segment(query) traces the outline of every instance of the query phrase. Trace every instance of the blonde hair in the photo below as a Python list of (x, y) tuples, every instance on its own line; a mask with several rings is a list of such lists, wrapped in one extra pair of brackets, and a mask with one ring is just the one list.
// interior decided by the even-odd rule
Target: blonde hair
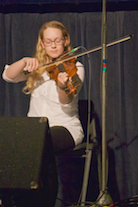
[[(51, 21), (43, 24), (40, 30), (38, 35), (38, 39), (36, 47), (36, 51), (35, 58), (38, 60), (39, 64), (40, 67), (45, 64), (49, 63), (49, 58), (47, 54), (46, 53), (45, 49), (42, 47), (41, 42), (43, 39), (44, 30), (50, 27), (53, 28), (57, 28), (61, 30), (63, 37), (67, 39), (67, 43), (65, 48), (63, 50), (67, 52), (71, 50), (70, 41), (70, 36), (65, 27), (61, 22), (55, 21)], [(37, 69), (39, 70), (34, 71), (28, 79), (25, 86), (22, 91), (26, 94), (28, 94), (32, 93), (35, 87), (36, 80), (37, 81), (42, 79), (42, 76), (41, 76), (45, 71), (45, 69), (41, 70)]]

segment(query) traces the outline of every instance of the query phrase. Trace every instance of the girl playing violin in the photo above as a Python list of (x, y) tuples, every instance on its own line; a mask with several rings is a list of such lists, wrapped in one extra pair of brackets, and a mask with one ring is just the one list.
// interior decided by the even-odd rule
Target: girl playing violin
[[(8, 82), (18, 83), (16, 82), (26, 81), (26, 84), (23, 90), (27, 94), (31, 93), (30, 101), (30, 105), (28, 113), (28, 117), (47, 117), (49, 121), (51, 136), (53, 142), (53, 146), (55, 154), (57, 154), (65, 150), (70, 149), (81, 142), (83, 138), (83, 131), (78, 115), (78, 94), (81, 88), (84, 78), (84, 70), (83, 66), (80, 62), (76, 62), (75, 66), (77, 70), (78, 77), (80, 78), (81, 82), (77, 88), (77, 92), (75, 95), (66, 91), (68, 81), (70, 79), (67, 72), (59, 72), (57, 78), (57, 83), (52, 79), (46, 69), (40, 70), (39, 68), (45, 64), (51, 63), (54, 60), (66, 52), (68, 52), (71, 50), (70, 41), (70, 37), (66, 29), (63, 24), (57, 21), (51, 21), (42, 25), (42, 26), (39, 32), (37, 45), (36, 46), (36, 52), (35, 57), (31, 58), (29, 57), (25, 57), (14, 63), (10, 65), (6, 65), (3, 74), (3, 79)], [(30, 72), (26, 74), (22, 71), (27, 71)]]

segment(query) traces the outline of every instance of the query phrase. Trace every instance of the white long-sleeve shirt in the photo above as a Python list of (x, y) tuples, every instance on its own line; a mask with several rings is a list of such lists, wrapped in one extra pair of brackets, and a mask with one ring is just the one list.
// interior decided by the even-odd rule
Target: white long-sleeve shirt
[[(79, 119), (78, 112), (78, 94), (80, 90), (82, 84), (80, 84), (77, 88), (77, 94), (75, 94), (73, 99), (71, 103), (67, 104), (64, 105), (60, 103), (58, 96), (57, 86), (55, 81), (51, 79), (47, 72), (45, 72), (41, 75), (43, 76), (43, 80), (42, 82), (38, 82), (36, 83), (36, 87), (32, 93), (31, 96), (30, 101), (30, 105), (28, 113), (28, 117), (47, 117), (49, 122), (49, 127), (56, 126), (62, 126), (66, 128), (71, 134), (74, 140), (76, 145), (80, 143), (82, 141), (83, 137), (84, 136), (82, 127)], [(77, 70), (78, 68), (77, 73), (83, 84), (84, 76), (84, 69), (83, 65), (79, 62), (77, 62), (76, 64)], [(18, 82), (18, 79), (12, 80), (6, 77), (6, 68), (9, 66), (6, 66), (4, 71), (3, 74), (3, 79), (8, 82)]]

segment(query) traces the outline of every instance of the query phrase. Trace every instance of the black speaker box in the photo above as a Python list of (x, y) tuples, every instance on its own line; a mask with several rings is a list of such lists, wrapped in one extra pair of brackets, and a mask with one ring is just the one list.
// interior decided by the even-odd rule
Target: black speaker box
[(4, 192), (5, 190), (34, 191), (45, 192), (45, 196), (47, 196), (47, 199), (50, 199), (50, 193), (56, 194), (56, 184), (57, 180), (56, 175), (56, 170), (53, 151), (48, 122), (48, 118), (18, 117), (0, 117), (0, 190)]

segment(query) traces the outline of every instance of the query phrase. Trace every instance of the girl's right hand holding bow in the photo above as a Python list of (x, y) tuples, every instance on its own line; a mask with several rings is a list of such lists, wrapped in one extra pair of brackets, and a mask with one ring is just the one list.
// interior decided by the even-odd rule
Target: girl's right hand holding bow
[(27, 75), (24, 74), (23, 71), (28, 71), (30, 73), (33, 71), (38, 69), (39, 65), (39, 64), (36, 58), (25, 57), (21, 59), (8, 66), (8, 67), (5, 72), (6, 77), (11, 80), (16, 80), (18, 82), (22, 81), (27, 80), (29, 74)]
[(23, 60), (25, 64), (24, 70), (23, 68), (24, 71), (28, 71), (29, 73), (33, 72), (33, 71), (38, 69), (39, 65), (38, 60), (35, 58), (25, 57), (21, 60)]

